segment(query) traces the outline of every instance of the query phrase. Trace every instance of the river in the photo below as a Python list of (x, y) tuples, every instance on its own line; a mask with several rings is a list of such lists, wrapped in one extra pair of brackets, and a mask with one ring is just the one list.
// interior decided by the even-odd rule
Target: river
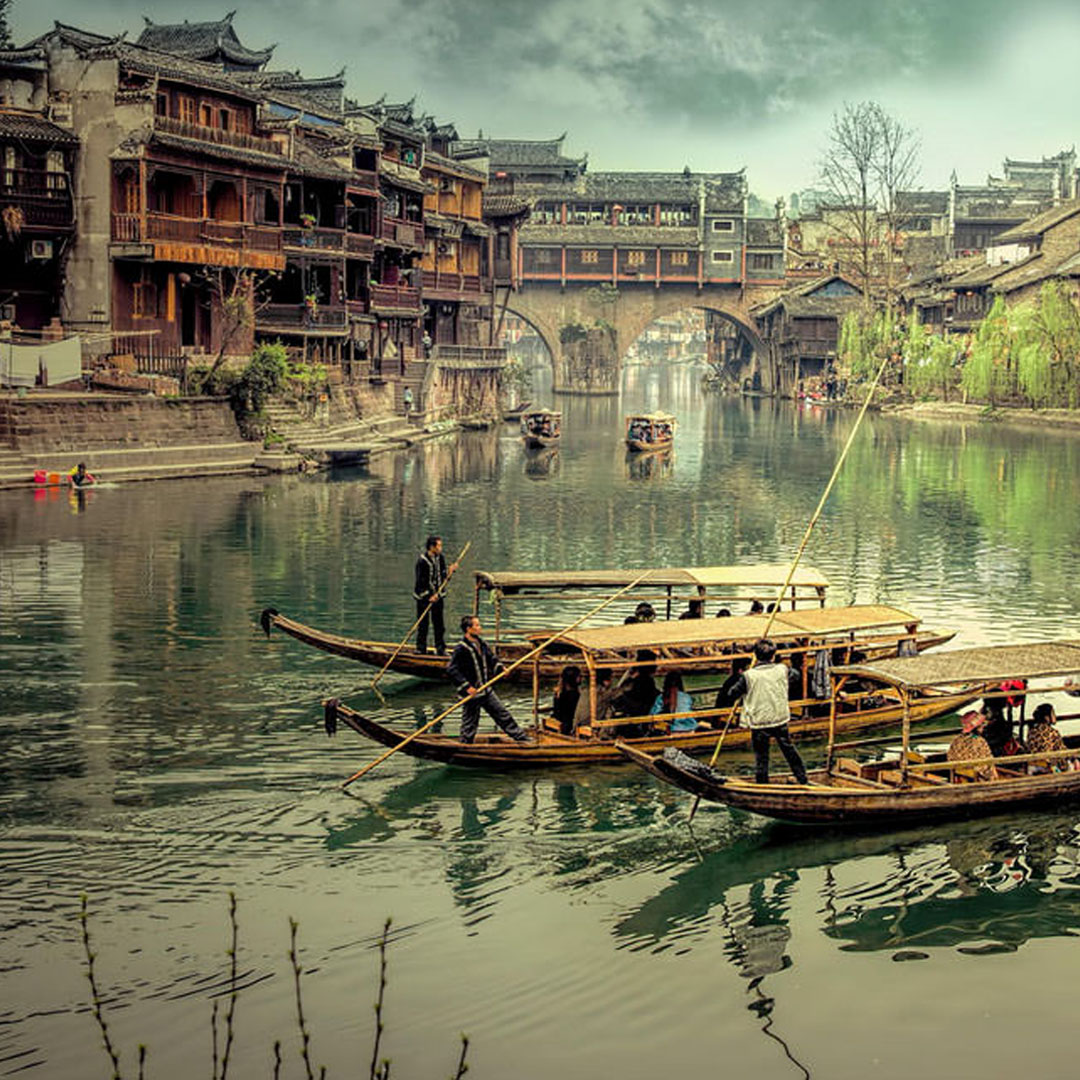
[[(1074, 1075), (1073, 962), (1080, 959), (1080, 809), (852, 837), (798, 831), (706, 804), (688, 828), (688, 797), (628, 768), (506, 776), (435, 767), (398, 755), (343, 794), (339, 782), (377, 754), (347, 730), (330, 740), (322, 730), (320, 699), (333, 695), (371, 707), (369, 671), (258, 630), (258, 612), (267, 604), (325, 629), (397, 639), (409, 624), (412, 563), (426, 533), (441, 532), (451, 553), (472, 539), (467, 568), (552, 568), (782, 561), (794, 552), (855, 418), (852, 412), (702, 395), (693, 367), (629, 369), (622, 399), (563, 398), (564, 443), (555, 454), (526, 457), (511, 427), (438, 440), (354, 472), (119, 485), (72, 501), (66, 493), (0, 492), (0, 1076), (75, 1078), (112, 1075), (89, 1006), (78, 913), (86, 894), (98, 976), (125, 1076), (136, 1076), (135, 1046), (148, 1045), (147, 1077), (211, 1075), (211, 1008), (229, 1004), (229, 892), (238, 900), (240, 986), (229, 1076), (272, 1076), (274, 1040), (282, 1041), (282, 1076), (302, 1076), (288, 920), (295, 917), (312, 1062), (333, 1077), (366, 1074), (371, 1051), (381, 926), (392, 915), (383, 1048), (398, 1078), (452, 1076), (467, 1031), (471, 1078), (695, 1075), (814, 1077), (1004, 1076), (1036, 1065), (1043, 1076)], [(1080, 438), (998, 426), (919, 423), (869, 414), (805, 557), (832, 579), (832, 603), (888, 601), (957, 631), (956, 646), (1080, 634)], [(673, 457), (629, 463), (620, 442), (624, 410), (667, 407), (681, 418)], [(381, 714), (411, 726), (447, 703), (447, 692), (392, 678)], [(452, 622), (470, 596), (463, 581), (447, 612)]]

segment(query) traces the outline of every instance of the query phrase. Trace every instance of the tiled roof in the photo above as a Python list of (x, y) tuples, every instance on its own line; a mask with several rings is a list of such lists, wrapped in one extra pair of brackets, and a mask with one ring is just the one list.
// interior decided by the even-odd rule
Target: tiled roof
[(48, 143), (52, 145), (78, 145), (79, 140), (72, 132), (55, 124), (39, 115), (20, 112), (10, 112), (0, 109), (0, 138), (15, 139)]
[(492, 195), (485, 193), (482, 200), (484, 218), (499, 218), (516, 217), (520, 215), (526, 215), (531, 212), (531, 201), (520, 196), (500, 194)]
[(1053, 227), (1080, 213), (1080, 199), (1068, 201), (1034, 216), (1020, 224), (1009, 229), (993, 238), (991, 244), (995, 246), (1038, 237)]
[(896, 204), (899, 211), (905, 214), (944, 214), (948, 212), (949, 192), (945, 191), (901, 191), (896, 193)]
[(239, 162), (250, 165), (262, 166), (279, 171), (291, 168), (292, 164), (289, 159), (283, 156), (254, 150), (210, 143), (158, 131), (154, 131), (143, 141), (145, 145), (156, 146), (182, 151), (188, 154), (211, 157), (222, 160)]
[(521, 230), (521, 238), (524, 243), (538, 244), (606, 246), (614, 244), (629, 246), (691, 248), (698, 246), (699, 237), (697, 228), (650, 226), (621, 226), (599, 225), (565, 226), (553, 224), (541, 224), (525, 223)]
[(343, 113), (345, 81), (344, 69), (334, 75), (318, 78), (304, 78), (299, 72), (281, 71), (249, 71), (229, 73), (244, 85), (278, 93), (284, 92), (289, 95), (289, 100), (306, 102), (316, 109), (337, 114)]
[(214, 22), (167, 24), (155, 24), (146, 18), (146, 26), (136, 43), (141, 46), (191, 59), (208, 60), (221, 58), (230, 63), (253, 67), (263, 66), (270, 58), (275, 46), (259, 50), (251, 50), (241, 44), (232, 26), (232, 12), (222, 20)]
[(862, 303), (862, 296), (837, 297), (833, 296), (823, 297), (799, 295), (795, 292), (787, 292), (774, 300), (754, 309), (753, 313), (756, 318), (761, 318), (782, 307), (787, 315), (794, 318), (821, 317), (832, 317), (840, 319)]
[(469, 156), (489, 156), (493, 166), (577, 166), (586, 159), (574, 159), (565, 157), (562, 152), (562, 144), (566, 137), (566, 133), (552, 140), (494, 139), (457, 140), (451, 148), (455, 155), (460, 152)]
[(984, 260), (982, 265), (950, 279), (947, 284), (952, 288), (959, 289), (980, 288), (986, 286), (1004, 274), (1014, 270), (1039, 256), (1037, 254), (1015, 263), (1004, 263), (993, 266), (987, 265)]

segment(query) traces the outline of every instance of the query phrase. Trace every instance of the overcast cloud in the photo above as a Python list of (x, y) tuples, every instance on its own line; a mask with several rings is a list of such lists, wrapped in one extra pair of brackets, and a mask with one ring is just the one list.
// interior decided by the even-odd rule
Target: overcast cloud
[(875, 99), (921, 133), (924, 186), (942, 189), (954, 167), (962, 182), (979, 183), (1008, 156), (1037, 158), (1074, 145), (1077, 127), (1073, 71), (1080, 51), (1080, 15), (1071, 4), (1032, 0), (1025, 8), (1005, 0), (876, 0), (470, 0), (57, 0), (50, 4), (15, 0), (12, 22), (17, 38), (28, 38), (47, 29), (53, 18), (109, 34), (124, 29), (137, 39), (144, 14), (160, 22), (220, 18), (232, 5), (241, 5), (234, 23), (242, 41), (254, 48), (277, 42), (274, 64), (320, 76), (347, 67), (350, 95), (361, 101), (418, 97), (421, 108), (457, 125), (462, 135), (545, 138), (568, 131), (567, 152), (588, 154), (593, 169), (747, 169), (752, 191), (771, 198), (811, 184), (831, 113), (845, 100)]

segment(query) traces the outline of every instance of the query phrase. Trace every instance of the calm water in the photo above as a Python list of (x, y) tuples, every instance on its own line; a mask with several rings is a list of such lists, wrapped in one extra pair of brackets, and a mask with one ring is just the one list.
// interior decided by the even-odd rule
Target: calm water
[[(473, 539), (468, 568), (662, 565), (784, 560), (795, 549), (855, 416), (700, 396), (692, 371), (631, 371), (623, 401), (563, 399), (565, 442), (556, 455), (526, 458), (511, 429), (433, 443), (365, 471), (323, 476), (127, 485), (93, 492), (84, 503), (0, 492), (0, 1076), (77, 1078), (110, 1074), (87, 1003), (77, 912), (85, 892), (114, 1034), (132, 1077), (135, 1045), (149, 1044), (149, 1077), (210, 1075), (210, 1013), (228, 987), (228, 891), (239, 898), (241, 995), (231, 1076), (270, 1076), (274, 1038), (282, 1038), (286, 1076), (301, 1076), (287, 920), (297, 918), (314, 1061), (338, 1076), (367, 1074), (381, 923), (394, 916), (384, 1046), (401, 1078), (452, 1074), (461, 1030), (472, 1036), (470, 1077), (654, 1077), (665, 1074), (776, 1077), (1008, 1076), (1037, 1062), (1041, 1076), (1075, 1075), (1073, 985), (1080, 954), (1080, 810), (856, 837), (802, 833), (705, 805), (689, 830), (687, 797), (626, 769), (506, 776), (442, 769), (397, 756), (343, 795), (338, 784), (377, 753), (346, 731), (331, 742), (321, 729), (320, 698), (333, 694), (370, 706), (366, 670), (257, 631), (257, 612), (267, 604), (324, 628), (397, 638), (409, 624), (411, 565), (424, 534), (439, 530), (452, 551)], [(834, 602), (891, 601), (958, 630), (957, 645), (1080, 633), (1080, 439), (986, 426), (932, 426), (869, 416), (806, 557), (832, 578)], [(673, 460), (629, 464), (619, 442), (623, 408), (670, 407), (682, 420)], [(394, 680), (382, 714), (409, 724), (432, 716), (447, 694)]]

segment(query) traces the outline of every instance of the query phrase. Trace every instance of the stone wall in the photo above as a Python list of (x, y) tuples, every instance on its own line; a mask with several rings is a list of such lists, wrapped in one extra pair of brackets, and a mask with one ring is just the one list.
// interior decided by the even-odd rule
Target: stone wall
[(500, 415), (501, 365), (495, 366), (462, 361), (448, 363), (434, 362), (423, 389), (427, 417), (432, 420), (452, 419), (479, 416), (497, 419)]
[(73, 399), (51, 398), (0, 400), (0, 432), (9, 431), (10, 444), (28, 457), (49, 456), (61, 453), (91, 453), (95, 450), (149, 450), (168, 447), (236, 444), (242, 440), (231, 408), (226, 401), (199, 398), (175, 399), (102, 397)]

